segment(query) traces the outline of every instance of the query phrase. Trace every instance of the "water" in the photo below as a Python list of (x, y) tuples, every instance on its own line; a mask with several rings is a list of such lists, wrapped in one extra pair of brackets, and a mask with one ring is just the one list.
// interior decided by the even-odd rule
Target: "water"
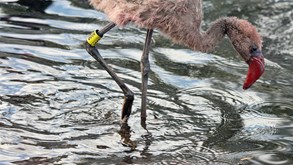
[(0, 9), (0, 164), (177, 164), (293, 164), (293, 132), (293, 87), (293, 64), (293, 2), (289, 0), (248, 0), (239, 2), (235, 0), (221, 1), (213, 0), (205, 1), (204, 6), (205, 14), (204, 27), (220, 15), (236, 16), (247, 19), (257, 26), (264, 39), (264, 51), (267, 66), (265, 74), (248, 92), (241, 89), (247, 69), (246, 65), (236, 54), (226, 39), (212, 55), (195, 52), (174, 44), (155, 30), (153, 47), (151, 51), (151, 65), (152, 71), (150, 75), (147, 126), (147, 131), (140, 126), (140, 79), (139, 63), (146, 31), (130, 25), (123, 29), (117, 28), (106, 34), (100, 44), (100, 51), (110, 65), (135, 93), (135, 98), (132, 115), (129, 121), (130, 132), (120, 132), (120, 111), (123, 100), (122, 92), (103, 69), (88, 55), (83, 46), (85, 39), (94, 29), (103, 27), (108, 21), (105, 15), (92, 9), (85, 0), (1, 0)]

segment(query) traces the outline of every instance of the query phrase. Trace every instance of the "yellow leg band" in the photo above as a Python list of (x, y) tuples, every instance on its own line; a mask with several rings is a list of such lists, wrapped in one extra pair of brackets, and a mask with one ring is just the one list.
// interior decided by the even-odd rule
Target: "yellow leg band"
[(92, 45), (90, 46), (95, 46), (97, 43), (101, 38), (101, 36), (97, 34), (97, 31), (93, 31), (89, 37), (87, 39), (88, 44)]

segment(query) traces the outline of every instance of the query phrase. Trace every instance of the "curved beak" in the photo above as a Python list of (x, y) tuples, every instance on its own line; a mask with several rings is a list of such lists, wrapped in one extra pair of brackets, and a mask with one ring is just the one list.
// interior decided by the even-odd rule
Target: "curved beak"
[(261, 76), (264, 72), (265, 70), (265, 66), (264, 57), (261, 53), (256, 55), (251, 56), (251, 57), (247, 62), (249, 65), (249, 67), (245, 82), (244, 81), (243, 89), (245, 90), (247, 89), (255, 83)]

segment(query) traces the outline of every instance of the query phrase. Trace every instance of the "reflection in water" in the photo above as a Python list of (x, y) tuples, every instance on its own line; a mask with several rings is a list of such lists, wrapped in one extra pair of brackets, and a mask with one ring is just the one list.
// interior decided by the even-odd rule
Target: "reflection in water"
[(83, 47), (84, 40), (93, 29), (99, 28), (108, 23), (105, 15), (90, 8), (86, 0), (81, 1), (71, 0), (58, 1), (40, 0), (35, 1), (21, 0), (5, 0), (0, 3), (0, 159), (0, 164), (68, 164), (72, 163), (85, 164), (200, 164), (293, 164), (292, 153), (293, 130), (292, 119), (292, 60), (293, 55), (292, 42), (293, 29), (292, 10), (293, 5), (292, 1), (250, 0), (240, 2), (235, 0), (223, 1), (209, 0), (204, 3), (206, 25), (220, 15), (237, 16), (248, 19), (256, 25), (263, 35), (267, 68), (264, 77), (259, 80), (251, 90), (244, 92), (241, 88), (247, 67), (235, 54), (230, 43), (226, 41), (212, 54), (204, 54), (192, 51), (172, 43), (158, 32), (154, 32), (154, 47), (151, 51), (151, 69), (149, 92), (147, 129), (143, 129), (140, 125), (140, 70), (139, 64), (145, 31), (128, 25), (125, 29), (115, 28), (101, 40), (101, 53), (110, 65), (135, 93), (133, 113), (127, 125), (120, 125), (120, 111), (124, 95), (107, 74), (87, 53)]

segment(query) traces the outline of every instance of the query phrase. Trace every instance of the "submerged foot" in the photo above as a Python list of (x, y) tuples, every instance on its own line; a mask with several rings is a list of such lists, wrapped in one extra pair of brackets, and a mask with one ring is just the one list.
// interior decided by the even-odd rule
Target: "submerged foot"
[(135, 150), (137, 146), (137, 143), (136, 142), (131, 140), (130, 137), (131, 139), (131, 129), (129, 125), (128, 126), (127, 122), (125, 123), (121, 123), (121, 127), (118, 133), (119, 133), (121, 137), (121, 141), (123, 146), (129, 147), (132, 149), (130, 150)]

